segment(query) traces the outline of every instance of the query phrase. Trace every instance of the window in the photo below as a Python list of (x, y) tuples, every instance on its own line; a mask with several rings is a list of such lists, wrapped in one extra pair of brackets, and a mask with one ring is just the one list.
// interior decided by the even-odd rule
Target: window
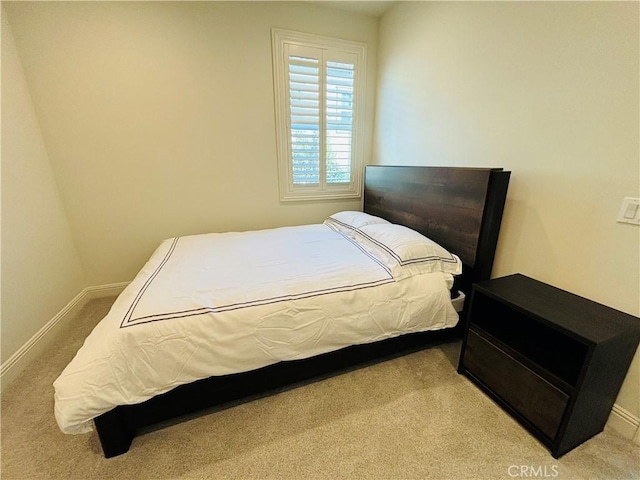
[(366, 45), (358, 43), (313, 35), (274, 29), (272, 35), (273, 58), (276, 110), (276, 128), (280, 197), (282, 201), (359, 197), (362, 174), (362, 142), (361, 127), (364, 97)]

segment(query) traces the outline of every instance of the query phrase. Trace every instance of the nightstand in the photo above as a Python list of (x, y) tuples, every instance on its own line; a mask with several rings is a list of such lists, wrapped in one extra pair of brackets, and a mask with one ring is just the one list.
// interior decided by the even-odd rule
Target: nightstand
[(556, 459), (603, 430), (640, 340), (640, 319), (519, 274), (473, 284), (458, 371), (464, 374), (543, 443)]

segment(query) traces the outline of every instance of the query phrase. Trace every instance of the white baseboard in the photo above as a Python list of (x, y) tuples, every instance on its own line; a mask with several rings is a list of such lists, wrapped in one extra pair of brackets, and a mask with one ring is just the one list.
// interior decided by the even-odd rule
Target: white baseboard
[(110, 296), (115, 296), (122, 292), (129, 282), (122, 282), (113, 284), (89, 287), (85, 288), (49, 321), (16, 352), (0, 366), (0, 389), (4, 390), (24, 369), (33, 359), (39, 355), (49, 343), (51, 339), (69, 323), (90, 300)]
[(88, 296), (87, 300), (98, 298), (102, 298), (112, 296), (117, 296), (128, 286), (130, 282), (121, 282), (117, 283), (88, 287), (83, 290)]
[(621, 434), (626, 438), (633, 440), (635, 443), (640, 444), (640, 419), (617, 404), (614, 404), (613, 408), (608, 420), (607, 425)]

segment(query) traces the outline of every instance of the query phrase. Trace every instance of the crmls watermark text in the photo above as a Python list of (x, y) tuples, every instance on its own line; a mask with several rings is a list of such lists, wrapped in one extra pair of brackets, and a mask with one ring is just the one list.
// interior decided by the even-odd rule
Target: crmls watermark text
[(507, 470), (509, 476), (514, 478), (518, 477), (527, 478), (556, 478), (559, 474), (558, 465), (547, 466), (521, 465), (510, 465)]

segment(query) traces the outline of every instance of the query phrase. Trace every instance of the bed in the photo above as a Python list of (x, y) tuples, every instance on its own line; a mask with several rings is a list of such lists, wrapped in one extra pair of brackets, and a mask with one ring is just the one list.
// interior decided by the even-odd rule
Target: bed
[(366, 168), (363, 212), (337, 212), (320, 224), (255, 231), (196, 235), (165, 240), (95, 328), (79, 352), (55, 382), (55, 417), (64, 433), (86, 433), (95, 425), (106, 458), (127, 452), (135, 436), (148, 429), (213, 407), (249, 399), (376, 360), (414, 350), (456, 331), (459, 321), (452, 297), (469, 290), (470, 284), (490, 276), (510, 173), (499, 169), (370, 166)]

